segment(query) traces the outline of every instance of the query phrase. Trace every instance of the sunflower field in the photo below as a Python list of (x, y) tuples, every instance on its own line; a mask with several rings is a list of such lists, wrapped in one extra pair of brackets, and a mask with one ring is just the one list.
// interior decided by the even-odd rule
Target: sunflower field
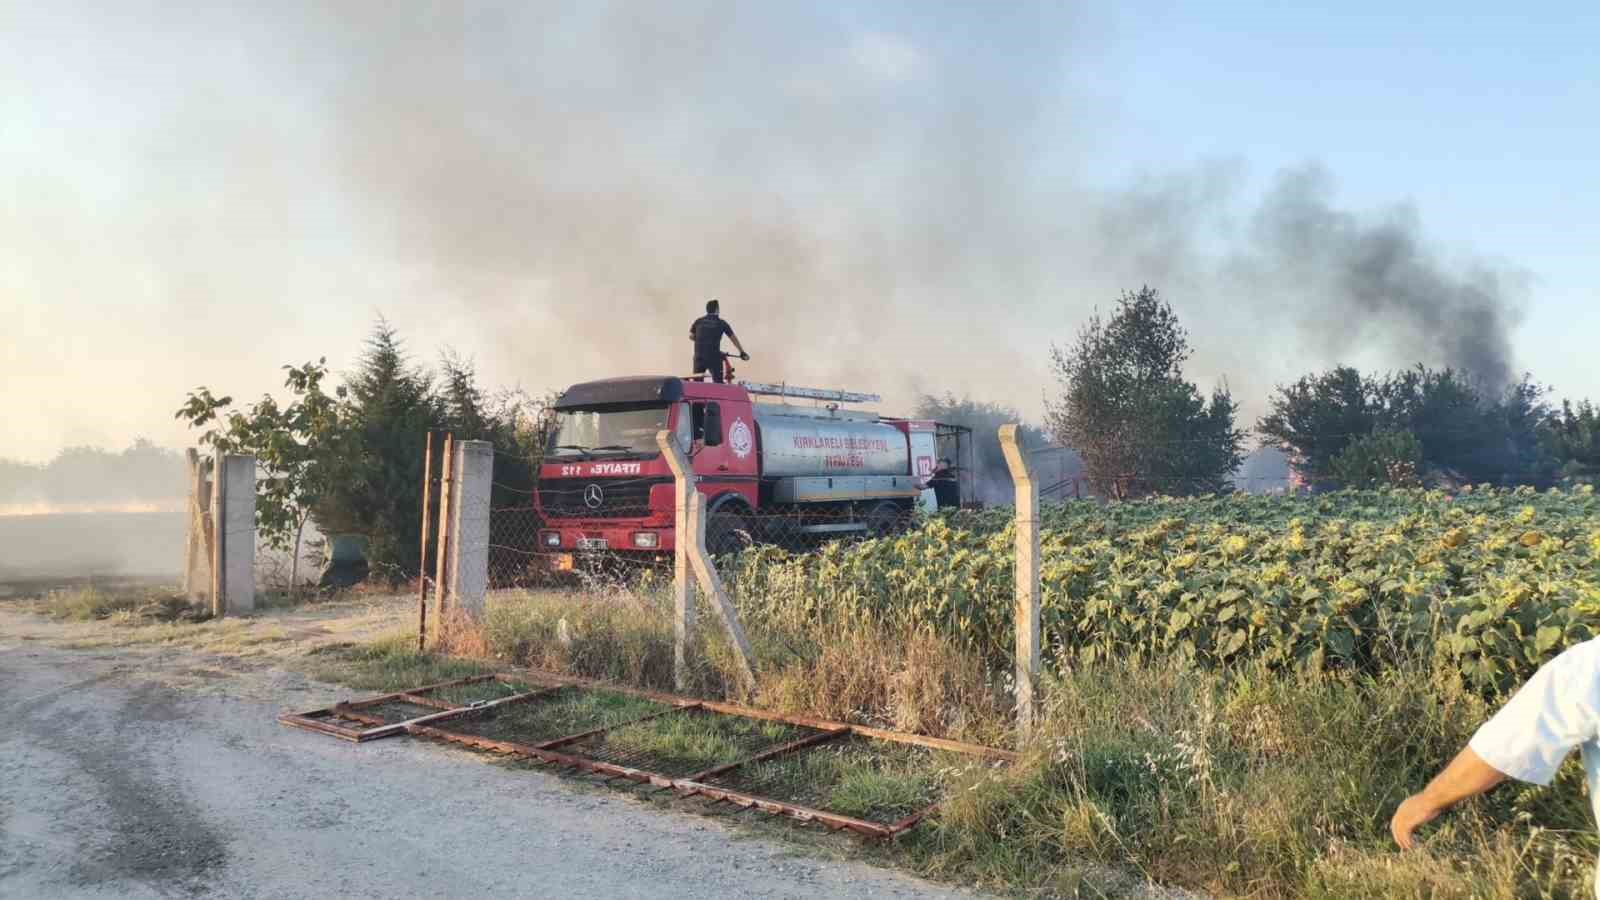
[[(1600, 620), (1600, 501), (1587, 486), (1543, 492), (1504, 489), (1351, 491), (1310, 497), (1222, 496), (1101, 504), (1085, 500), (1042, 509), (1042, 630), (1050, 665), (1121, 658), (1173, 657), (1210, 667), (1257, 661), (1276, 667), (1369, 671), (1420, 657), (1449, 668), (1487, 692), (1515, 683), (1567, 645), (1592, 637)], [(747, 623), (801, 633), (809, 626), (857, 621), (933, 629), (979, 651), (1001, 668), (1011, 659), (1014, 527), (1009, 509), (941, 514), (896, 537), (831, 545), (806, 555), (760, 546), (729, 559), (723, 568)]]

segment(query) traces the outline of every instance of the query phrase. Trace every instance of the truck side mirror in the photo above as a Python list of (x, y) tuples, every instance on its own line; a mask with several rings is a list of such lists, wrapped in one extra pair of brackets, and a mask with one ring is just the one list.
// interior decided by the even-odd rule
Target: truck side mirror
[(705, 404), (703, 431), (704, 429), (703, 442), (705, 446), (718, 446), (722, 441), (722, 424), (719, 404), (714, 402)]

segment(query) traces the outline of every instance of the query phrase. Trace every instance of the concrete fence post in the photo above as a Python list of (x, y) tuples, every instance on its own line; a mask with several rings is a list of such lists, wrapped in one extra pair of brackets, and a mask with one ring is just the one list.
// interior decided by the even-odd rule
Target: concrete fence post
[(1039, 490), (1030, 467), (1026, 450), (1021, 445), (1018, 425), (1008, 424), (1000, 427), (999, 438), (1013, 479), (1015, 491), (1015, 585), (1014, 596), (1017, 718), (1020, 743), (1027, 739), (1034, 725), (1037, 680), (1041, 670), (1040, 631), (1040, 577)]
[(674, 475), (675, 492), (673, 605), (674, 609), (674, 683), (677, 690), (683, 693), (689, 689), (688, 664), (688, 644), (694, 631), (696, 610), (693, 600), (691, 584), (692, 573), (689, 558), (690, 541), (685, 538), (690, 532), (690, 500), (693, 476), (687, 459), (670, 432), (661, 431), (657, 433), (657, 444)]
[(667, 430), (657, 432), (657, 443), (674, 474), (679, 499), (674, 536), (676, 569), (674, 587), (675, 619), (675, 682), (682, 691), (687, 681), (687, 642), (694, 625), (694, 609), (688, 586), (688, 571), (692, 571), (699, 583), (701, 590), (720, 617), (733, 647), (735, 656), (746, 685), (753, 688), (754, 678), (748, 642), (735, 608), (724, 587), (705, 545), (706, 509), (704, 496), (696, 488), (689, 458)]
[(753, 690), (755, 683), (749, 644), (731, 599), (727, 593), (705, 544), (707, 520), (706, 497), (696, 490), (689, 497), (689, 531), (692, 537), (689, 548), (689, 561), (696, 574), (702, 591), (718, 614), (729, 637), (740, 672), (746, 686)]
[(494, 449), (488, 440), (455, 441), (450, 503), (452, 507), (449, 553), (448, 593), (453, 603), (470, 622), (481, 624), (484, 619), (488, 581), (490, 510)]
[(256, 461), (255, 456), (227, 454), (217, 451), (214, 456), (211, 505), (212, 559), (212, 612), (214, 616), (251, 613), (254, 609)]

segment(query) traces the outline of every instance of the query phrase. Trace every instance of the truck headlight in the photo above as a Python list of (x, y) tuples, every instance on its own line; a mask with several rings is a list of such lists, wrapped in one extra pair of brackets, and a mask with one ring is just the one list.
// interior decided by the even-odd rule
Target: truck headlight
[(542, 542), (545, 547), (550, 548), (559, 548), (561, 545), (561, 537), (559, 532), (544, 532), (542, 535)]
[(659, 537), (658, 533), (651, 531), (643, 531), (633, 533), (633, 544), (636, 548), (645, 549), (656, 549), (659, 545)]

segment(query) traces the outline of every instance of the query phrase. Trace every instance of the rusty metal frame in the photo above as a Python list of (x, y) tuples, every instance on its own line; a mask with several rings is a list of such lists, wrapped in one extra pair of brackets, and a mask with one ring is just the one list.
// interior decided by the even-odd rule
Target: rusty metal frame
[[(892, 823), (885, 824), (705, 783), (747, 765), (805, 751), (850, 735), (1003, 761), (1014, 761), (1017, 754), (989, 747), (757, 709), (715, 701), (693, 699), (549, 673), (498, 673), (454, 680), (356, 701), (344, 701), (327, 708), (278, 717), (281, 723), (359, 742), (406, 734), (457, 744), (611, 779), (619, 779), (675, 792), (679, 797), (702, 797), (716, 803), (722, 802), (874, 838), (892, 838), (906, 832), (937, 810), (937, 801)], [(761, 750), (751, 756), (676, 778), (652, 771), (589, 758), (577, 752), (566, 752), (572, 745), (636, 723), (690, 710), (774, 722), (811, 729), (817, 733)], [(491, 714), (501, 707), (530, 701), (564, 688), (607, 691), (654, 701), (670, 707), (629, 720), (531, 744), (491, 738), (449, 729), (449, 722)], [(430, 696), (440, 689), (490, 681), (519, 686), (543, 685), (537, 689), (475, 704), (451, 704)], [(406, 702), (438, 711), (394, 723), (363, 710), (389, 702)], [(334, 720), (354, 721), (367, 727), (357, 729)]]
[[(278, 720), (283, 724), (314, 731), (358, 743), (406, 733), (406, 726), (413, 723), (424, 724), (478, 715), (511, 704), (527, 702), (560, 688), (548, 686), (488, 701), (469, 704), (453, 704), (428, 696), (444, 688), (503, 680), (493, 674), (463, 678), (355, 701), (341, 701), (330, 707), (307, 712), (281, 715)], [(391, 702), (401, 702), (431, 708), (437, 711), (395, 723), (362, 711), (369, 708)], [(357, 728), (342, 724), (338, 720), (354, 721), (368, 727)]]

